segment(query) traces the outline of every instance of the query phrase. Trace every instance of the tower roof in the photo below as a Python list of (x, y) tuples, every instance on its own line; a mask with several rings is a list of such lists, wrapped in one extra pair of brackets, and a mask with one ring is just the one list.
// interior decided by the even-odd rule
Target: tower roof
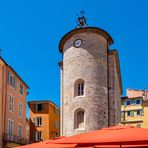
[(113, 43), (113, 39), (112, 38), (107, 32), (102, 29), (95, 27), (86, 27), (82, 28), (78, 28), (71, 31), (64, 35), (59, 44), (59, 50), (62, 54), (63, 50), (63, 47), (65, 43), (68, 39), (74, 35), (79, 33), (92, 32), (99, 34), (100, 34), (105, 37), (110, 45)]

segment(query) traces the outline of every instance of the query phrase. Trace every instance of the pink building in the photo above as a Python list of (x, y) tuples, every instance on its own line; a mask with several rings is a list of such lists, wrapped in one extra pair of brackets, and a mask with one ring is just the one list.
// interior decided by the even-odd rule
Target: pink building
[(17, 147), (15, 146), (26, 144), (26, 99), (28, 86), (27, 85), (22, 79), (14, 70), (10, 65), (8, 65), (0, 56), (0, 148), (11, 147)]

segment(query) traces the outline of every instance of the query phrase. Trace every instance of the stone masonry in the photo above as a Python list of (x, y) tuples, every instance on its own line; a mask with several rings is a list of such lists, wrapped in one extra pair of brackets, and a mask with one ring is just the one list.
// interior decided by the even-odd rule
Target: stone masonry
[[(64, 36), (60, 44), (60, 49), (63, 55), (63, 60), (60, 64), (61, 70), (61, 135), (69, 136), (89, 131), (100, 129), (100, 128), (118, 124), (120, 121), (120, 110), (119, 112), (120, 104), (120, 96), (122, 92), (120, 77), (119, 64), (116, 55), (117, 57), (116, 51), (110, 52), (109, 53), (108, 48), (111, 43), (111, 37), (105, 32), (97, 28), (82, 28), (76, 29)], [(85, 110), (84, 119), (84, 129), (75, 129), (75, 117), (74, 115), (76, 110), (81, 109)], [(79, 79), (84, 80), (84, 95), (80, 96), (74, 96), (74, 83)], [(80, 48), (73, 47), (74, 42), (77, 38), (82, 40), (82, 44)]]

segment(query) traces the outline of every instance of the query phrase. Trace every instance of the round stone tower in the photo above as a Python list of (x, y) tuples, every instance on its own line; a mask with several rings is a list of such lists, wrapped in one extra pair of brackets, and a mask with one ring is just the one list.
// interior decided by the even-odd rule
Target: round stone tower
[(61, 135), (70, 136), (76, 134), (82, 133), (88, 131), (96, 130), (109, 125), (109, 114), (108, 116), (109, 108), (109, 93), (108, 95), (109, 90), (108, 63), (108, 49), (109, 45), (113, 43), (113, 41), (110, 35), (102, 29), (93, 27), (85, 27), (81, 28), (75, 29), (65, 35), (61, 40), (59, 46), (60, 51), (63, 55), (63, 59), (60, 63), (61, 71)]

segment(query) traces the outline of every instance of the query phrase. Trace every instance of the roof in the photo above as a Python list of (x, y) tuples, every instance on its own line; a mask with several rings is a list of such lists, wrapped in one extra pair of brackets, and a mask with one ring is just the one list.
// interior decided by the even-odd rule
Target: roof
[(58, 108), (60, 107), (58, 106), (53, 102), (49, 100), (35, 100), (33, 101), (28, 101), (28, 105), (38, 103), (49, 103), (57, 107)]
[(148, 90), (144, 89), (132, 89), (128, 88), (127, 90), (140, 91), (147, 91), (148, 93)]
[(127, 100), (133, 99), (144, 98), (141, 96), (129, 98), (126, 96), (120, 98), (123, 100), (129, 99)]
[(89, 32), (93, 32), (99, 34), (100, 34), (106, 38), (109, 44), (112, 44), (113, 43), (113, 39), (112, 38), (107, 32), (102, 29), (95, 27), (85, 27), (83, 28), (78, 28), (71, 31), (64, 35), (59, 44), (59, 50), (62, 54), (63, 48), (63, 47), (66, 41), (74, 35), (80, 33)]
[(120, 91), (122, 95), (123, 91), (122, 84), (122, 80), (120, 68), (120, 64), (118, 52), (115, 48), (114, 50), (109, 50), (108, 54), (109, 53), (111, 55), (115, 55), (116, 65), (117, 72), (118, 74), (119, 81), (120, 85), (119, 83), (120, 87)]
[(17, 76), (27, 87), (28, 89), (29, 87), (25, 82), (19, 75), (7, 62), (0, 56), (0, 58), (5, 64), (5, 65), (13, 71), (16, 76), (17, 74)]

